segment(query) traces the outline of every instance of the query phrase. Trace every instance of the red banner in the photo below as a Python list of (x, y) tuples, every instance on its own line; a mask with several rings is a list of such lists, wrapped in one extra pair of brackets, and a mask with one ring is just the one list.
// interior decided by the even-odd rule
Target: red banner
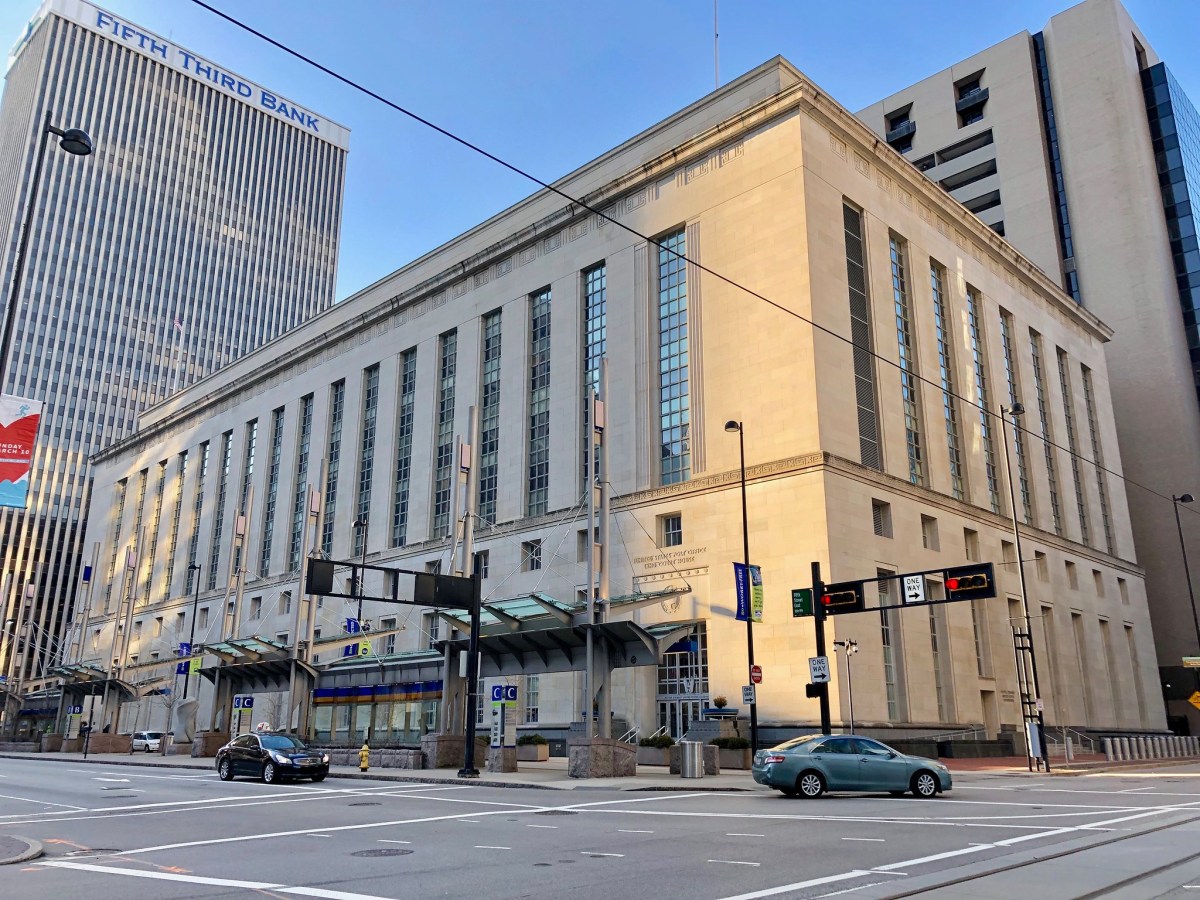
[(43, 406), (42, 402), (2, 394), (0, 398), (0, 506), (26, 508), (29, 483), (29, 476), (40, 418)]

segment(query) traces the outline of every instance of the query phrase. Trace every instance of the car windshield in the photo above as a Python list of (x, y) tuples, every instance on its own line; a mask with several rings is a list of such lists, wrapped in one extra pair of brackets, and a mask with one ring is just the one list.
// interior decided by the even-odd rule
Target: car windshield
[(148, 732), (144, 737), (157, 740), (163, 738), (163, 733), (157, 732)]
[(302, 751), (306, 749), (305, 745), (299, 740), (287, 735), (262, 735), (260, 738), (263, 748), (275, 750)]
[(814, 734), (807, 734), (789, 740), (772, 748), (774, 750), (787, 750), (799, 746), (816, 739), (822, 737), (822, 735)]

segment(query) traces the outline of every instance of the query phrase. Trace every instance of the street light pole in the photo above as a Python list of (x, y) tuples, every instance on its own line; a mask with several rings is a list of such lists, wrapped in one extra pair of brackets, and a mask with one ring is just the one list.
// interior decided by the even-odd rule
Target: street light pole
[(188, 566), (188, 572), (195, 572), (195, 587), (189, 641), (189, 663), (185, 672), (184, 689), (182, 699), (187, 699), (189, 690), (191, 672), (190, 657), (194, 652), (194, 642), (196, 627), (197, 610), (200, 590), (200, 572), (202, 568), (201, 564), (193, 563)]
[(851, 734), (855, 734), (855, 722), (853, 702), (852, 672), (851, 665), (851, 656), (858, 652), (858, 645), (856, 640), (852, 639), (832, 641), (834, 647), (845, 651), (848, 701), (849, 705), (849, 725)]
[(1198, 648), (1200, 648), (1200, 614), (1197, 613), (1197, 609), (1194, 591), (1190, 574), (1189, 562), (1180, 518), (1179, 503), (1188, 504), (1194, 502), (1194, 497), (1189, 493), (1185, 493), (1177, 497), (1173, 495), (1172, 499), (1186, 578), (1189, 597), (1192, 609)]
[(1028, 639), (1030, 667), (1035, 699), (1041, 757), (1049, 773), (1050, 763), (1047, 751), (1042, 703), (1027, 591), (1020, 532), (1016, 504), (1016, 494), (1012, 476), (1007, 426), (1009, 415), (1013, 418), (1012, 425), (1014, 429), (1018, 427), (1016, 419), (1026, 411), (1020, 402), (1014, 402), (1012, 407), (1000, 407), (1005, 469), (1010, 499), (1011, 516), (1015, 542), (1015, 551), (1019, 578), (1021, 603), (1026, 633)]
[(46, 110), (44, 121), (25, 208), (24, 222), (16, 257), (8, 302), (6, 307), (3, 337), (0, 343), (0, 393), (2, 393), (7, 373), (7, 362), (14, 331), (15, 317), (31, 229), (36, 210), (36, 201), (48, 138), (52, 134), (60, 137), (60, 147), (72, 155), (87, 156), (92, 152), (92, 141), (84, 131), (74, 128), (63, 130), (51, 125), (51, 112)]
[[(725, 425), (725, 432), (738, 434), (739, 444), (740, 480), (743, 547), (743, 562), (746, 569), (747, 591), (751, 593), (750, 574), (750, 559), (748, 531), (747, 491), (744, 446), (744, 424), (740, 421), (729, 420)], [(747, 669), (748, 683), (753, 684), (751, 673), (755, 664), (753, 629), (753, 611), (749, 596), (746, 622), (748, 667)], [(751, 755), (756, 754), (758, 747), (758, 726), (757, 703), (753, 701), (750, 705), (750, 731)]]
[(355, 529), (361, 529), (362, 537), (361, 566), (356, 582), (356, 591), (358, 595), (357, 610), (357, 622), (361, 632), (362, 626), (362, 614), (364, 594), (363, 580), (364, 582), (367, 551), (368, 530), (369, 522), (366, 518), (355, 520), (354, 525)]

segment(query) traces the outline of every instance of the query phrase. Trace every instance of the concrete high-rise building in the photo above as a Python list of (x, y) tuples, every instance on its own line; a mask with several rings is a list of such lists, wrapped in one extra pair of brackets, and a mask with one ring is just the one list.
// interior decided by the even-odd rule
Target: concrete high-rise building
[[(831, 582), (870, 579), (863, 613), (832, 618), (829, 638), (857, 640), (852, 697), (845, 657), (832, 661), (833, 723), (889, 738), (976, 731), (1021, 745), (1024, 720), (1012, 625), (1025, 626), (1012, 510), (1019, 519), (1047, 723), (1138, 731), (1163, 728), (1141, 570), (1135, 564), (1103, 348), (1112, 331), (1036, 266), (925, 178), (784, 59), (773, 59), (555, 182), (605, 215), (541, 190), (142, 415), (136, 432), (98, 453), (87, 544), (99, 543), (101, 561), (63, 678), (65, 703), (82, 707), (98, 681), (119, 680), (102, 713), (115, 731), (168, 726), (160, 691), (181, 686), (174, 654), (192, 635), (203, 666), (191, 683), (210, 750), (236, 728), (235, 697), (253, 692), (256, 718), (287, 726), (289, 674), (307, 664), (317, 669), (311, 736), (343, 745), (419, 740), (425, 732), (461, 727), (465, 686), (457, 663), (467, 627), (460, 612), (366, 600), (369, 648), (346, 629), (358, 606), (339, 571), (337, 597), (309, 598), (300, 577), (306, 546), (331, 558), (424, 572), (472, 568), (455, 536), (466, 495), (454, 446), (478, 411), (477, 522), (472, 547), (483, 590), (482, 681), (519, 684), (519, 727), (559, 742), (593, 718), (582, 676), (591, 559), (605, 562), (611, 613), (603, 628), (615, 736), (635, 729), (699, 735), (722, 697), (746, 720), (747, 633), (735, 614), (733, 563), (743, 561), (740, 439), (744, 437), (749, 558), (762, 569), (765, 611), (754, 632), (758, 715), (764, 745), (819, 723), (818, 703), (805, 694), (815, 643), (813, 619), (793, 616), (792, 589), (809, 586), (813, 560)], [(608, 359), (604, 430), (614, 502), (607, 546), (592, 554), (587, 506), (588, 389), (597, 383)], [(1047, 457), (1031, 434), (1014, 441), (997, 414), (1023, 394), (1027, 429), (1071, 421), (1075, 442), (1118, 474), (1101, 478)], [(912, 601), (894, 576), (917, 572), (918, 596), (943, 598), (945, 568), (993, 563), (995, 598), (938, 605)], [(1056, 534), (1053, 522), (1075, 512), (1076, 489), (1100, 543)], [(189, 593), (177, 575), (195, 560), (205, 567), (199, 593)], [(367, 595), (379, 597), (379, 573), (369, 573)], [(124, 553), (144, 530), (139, 554)]]
[[(32, 598), (32, 615), (21, 622), (29, 638), (22, 669), (36, 677), (56, 653), (75, 592), (93, 553), (82, 541), (91, 488), (89, 456), (131, 431), (139, 411), (333, 305), (348, 130), (160, 36), (81, 0), (51, 0), (41, 7), (11, 52), (0, 114), (0, 214), (4, 243), (0, 279), (7, 299), (23, 217), (31, 216), (31, 234), (3, 392), (45, 402), (27, 510), (0, 509), (0, 607), (14, 620), (17, 602)], [(49, 148), (34, 210), (25, 208), (46, 114), (91, 134), (95, 152), (84, 159)], [(10, 623), (0, 637), (0, 673), (14, 674)], [(180, 567), (158, 589), (174, 590), (190, 573)], [(162, 497), (162, 484), (149, 485), (150, 496)]]
[[(1051, 18), (1040, 32), (1017, 34), (857, 113), (891, 146), (1035, 262), (1077, 301), (1111, 326), (1114, 335), (1106, 348), (1124, 473), (1137, 484), (1127, 489), (1139, 563), (1144, 567), (1162, 683), (1170, 715), (1191, 717), (1193, 734), (1200, 725), (1200, 714), (1186, 702), (1200, 681), (1182, 666), (1182, 657), (1200, 656), (1200, 632), (1187, 581), (1171, 498), (1189, 493), (1200, 498), (1200, 327), (1200, 261), (1193, 205), (1200, 196), (1200, 115), (1118, 0), (1087, 0)], [(1060, 418), (1051, 423), (1056, 448), (1047, 451), (1063, 481), (1054, 531), (1104, 552), (1104, 530), (1075, 501), (1075, 490), (1096, 480), (1098, 458), (1077, 424)], [(1178, 508), (1193, 563), (1200, 559), (1200, 506)]]

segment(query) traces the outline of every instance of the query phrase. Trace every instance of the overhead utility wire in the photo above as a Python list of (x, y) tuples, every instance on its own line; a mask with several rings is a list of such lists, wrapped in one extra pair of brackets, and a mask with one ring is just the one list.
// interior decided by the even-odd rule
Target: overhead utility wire
[[(360, 92), (506, 169), (644, 241), (668, 252), (716, 279), (856, 349), (863, 350), (876, 359), (898, 370), (900, 364), (849, 338), (796, 312), (719, 272), (670, 248), (601, 210), (569, 194), (552, 184), (387, 98), (367, 87), (311, 58), (202, 0), (191, 1), (228, 22), (353, 89)], [(1139, 488), (1165, 501), (1174, 503), (1171, 497), (1104, 466), (1019, 425), (1015, 421), (1011, 423), (1014, 429), (1084, 462), (1128, 484)], [(993, 418), (1000, 419), (1001, 415), (964, 396), (947, 392), (960, 401)], [(916, 379), (940, 391), (945, 391), (940, 383), (921, 375), (914, 375)]]

